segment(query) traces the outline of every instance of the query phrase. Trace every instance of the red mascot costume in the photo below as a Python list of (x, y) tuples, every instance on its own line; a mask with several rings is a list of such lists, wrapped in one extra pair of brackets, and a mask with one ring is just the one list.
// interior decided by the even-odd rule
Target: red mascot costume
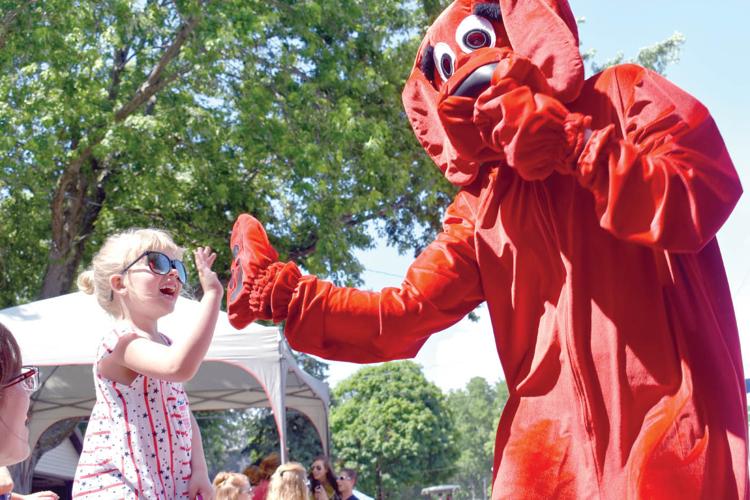
[(510, 396), (497, 431), (492, 498), (721, 499), (748, 498), (747, 412), (738, 334), (729, 291), (715, 235), (741, 195), (740, 182), (714, 122), (704, 106), (659, 75), (635, 65), (614, 66), (584, 82), (575, 21), (565, 0), (501, 0), (497, 3), (457, 0), (429, 28), (402, 96), (418, 140), (452, 183), (462, 188), (445, 214), (443, 231), (412, 264), (400, 289), (387, 288), (378, 293), (338, 287), (312, 276), (302, 276), (294, 263), (280, 263), (258, 220), (243, 214), (235, 223), (230, 244), (235, 255), (228, 295), (229, 320), (239, 328), (256, 319), (286, 320), (285, 333), (292, 348), (327, 358), (364, 363), (414, 357), (429, 335), (446, 328), (486, 300)]

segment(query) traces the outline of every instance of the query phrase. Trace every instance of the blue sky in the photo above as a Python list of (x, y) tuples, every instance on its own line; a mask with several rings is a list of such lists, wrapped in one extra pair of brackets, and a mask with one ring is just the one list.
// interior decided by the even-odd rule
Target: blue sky
[[(750, 193), (750, 107), (750, 55), (750, 0), (724, 0), (710, 4), (697, 0), (621, 1), (570, 0), (575, 16), (587, 19), (580, 27), (582, 50), (593, 48), (597, 51), (596, 60), (602, 63), (622, 51), (626, 57), (634, 57), (640, 48), (659, 42), (679, 31), (686, 37), (679, 62), (667, 68), (667, 77), (706, 105), (718, 124), (746, 191), (732, 215), (718, 235), (738, 319), (746, 374), (750, 374)], [(432, 336), (416, 359), (423, 366), (426, 376), (445, 390), (462, 388), (472, 376), (481, 376), (493, 381), (502, 376), (485, 308), (479, 308), (480, 322), (464, 320), (448, 330)], [(385, 286), (399, 286), (401, 279), (412, 260), (411, 255), (399, 256), (395, 250), (381, 245), (371, 251), (359, 253), (359, 257), (368, 271), (364, 273), (365, 288), (377, 290)], [(347, 363), (331, 363), (330, 380), (332, 385), (357, 370), (359, 366)]]

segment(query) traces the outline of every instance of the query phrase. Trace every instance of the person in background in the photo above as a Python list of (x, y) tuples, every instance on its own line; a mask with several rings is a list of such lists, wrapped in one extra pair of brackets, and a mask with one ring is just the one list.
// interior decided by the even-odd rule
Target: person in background
[(39, 373), (37, 368), (31, 367), (22, 367), (20, 348), (12, 334), (4, 325), (0, 324), (0, 431), (4, 435), (4, 439), (0, 440), (0, 466), (12, 465), (26, 459), (30, 453), (29, 436), (26, 424), (27, 414), (30, 403), (30, 396), (39, 386)]
[(212, 267), (217, 255), (205, 246), (194, 250), (195, 265), (203, 292), (199, 313), (191, 329), (179, 340), (174, 342), (159, 331), (157, 323), (159, 319), (173, 312), (179, 295), (187, 280), (187, 273), (182, 260), (183, 251), (166, 232), (154, 229), (127, 230), (108, 238), (92, 261), (92, 268), (79, 275), (78, 286), (84, 293), (95, 294), (99, 305), (117, 320), (115, 326), (103, 335), (93, 367), (97, 398), (89, 423), (73, 486), (73, 498), (149, 498), (183, 498), (209, 500), (213, 499), (213, 488), (209, 478), (199, 428), (190, 410), (188, 398), (182, 384), (192, 378), (200, 366), (212, 339), (223, 295), (223, 288)]
[(215, 500), (251, 500), (252, 496), (252, 488), (246, 475), (240, 473), (226, 472), (219, 472), (215, 477), (213, 483), (215, 495)]
[(337, 484), (340, 492), (342, 500), (360, 500), (354, 495), (353, 491), (356, 484), (357, 477), (357, 473), (354, 469), (348, 468), (344, 468), (340, 470), (337, 479)]
[(243, 472), (248, 478), (251, 486), (256, 487), (261, 480), (261, 472), (260, 467), (256, 464), (252, 464), (245, 468)]
[(324, 499), (340, 500), (341, 496), (336, 483), (336, 476), (327, 457), (323, 456), (317, 456), (313, 461), (310, 471), (309, 477), (310, 489), (317, 499), (318, 488), (326, 493), (321, 497)]
[(303, 466), (296, 462), (289, 462), (279, 466), (271, 477), (267, 500), (309, 500), (309, 495), (305, 480), (305, 470)]
[(266, 500), (270, 481), (273, 474), (280, 465), (280, 458), (278, 453), (272, 452), (263, 458), (257, 467), (257, 474), (258, 480), (254, 489), (253, 496), (253, 500)]
[(34, 367), (23, 367), (20, 349), (11, 331), (0, 322), (0, 433), (4, 436), (0, 441), (0, 499), (57, 499), (58, 495), (48, 490), (28, 495), (22, 495), (12, 492), (14, 483), (6, 466), (15, 464), (27, 458), (30, 453), (29, 435), (26, 423), (31, 394), (39, 388), (39, 370)]

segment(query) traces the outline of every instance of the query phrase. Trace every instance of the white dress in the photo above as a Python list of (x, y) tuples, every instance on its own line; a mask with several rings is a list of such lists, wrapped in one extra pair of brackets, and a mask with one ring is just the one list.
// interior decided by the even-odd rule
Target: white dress
[(73, 498), (98, 499), (171, 499), (188, 497), (188, 483), (191, 473), (191, 454), (192, 432), (188, 398), (181, 384), (164, 381), (139, 374), (129, 386), (104, 378), (98, 371), (98, 363), (112, 352), (120, 335), (132, 332), (121, 327), (106, 335), (99, 346), (93, 369), (97, 397), (88, 426), (73, 485)]

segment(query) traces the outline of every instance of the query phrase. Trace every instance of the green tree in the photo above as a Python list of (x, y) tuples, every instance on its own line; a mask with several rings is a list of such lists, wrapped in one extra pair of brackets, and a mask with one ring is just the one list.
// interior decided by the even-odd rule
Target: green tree
[(495, 437), (499, 419), (508, 397), (507, 383), (501, 379), (494, 385), (490, 385), (484, 378), (474, 377), (467, 384), (465, 388), (449, 392), (447, 402), (455, 421), (456, 435), (456, 443), (460, 453), (455, 469), (456, 473), (450, 480), (462, 486), (456, 493), (454, 498), (485, 498), (491, 486)]
[(426, 380), (419, 366), (410, 360), (365, 367), (338, 384), (334, 390), (335, 403), (331, 412), (331, 430), (336, 459), (342, 464), (355, 467), (359, 472), (358, 483), (363, 491), (375, 491), (378, 499), (416, 498), (426, 481), (442, 481), (450, 476), (457, 453), (454, 443), (453, 421), (446, 405), (444, 396), (438, 387)]
[[(270, 409), (260, 408), (239, 410), (207, 411), (196, 412), (196, 419), (200, 427), (204, 445), (204, 450), (211, 478), (221, 470), (242, 470), (248, 465), (259, 461), (268, 454), (280, 451), (280, 442), (274, 417)], [(305, 464), (311, 463), (313, 458), (323, 452), (322, 443), (314, 427), (307, 417), (295, 410), (289, 409), (286, 414), (287, 424), (287, 446), (289, 453), (289, 459)]]
[(371, 246), (373, 221), (378, 234), (403, 250), (424, 245), (436, 227), (453, 190), (423, 152), (404, 117), (400, 97), (426, 17), (419, 3), (395, 0), (370, 3), (359, 0), (305, 2), (241, 0), (209, 1), (50, 0), (43, 2), (0, 1), (4, 14), (0, 27), (0, 170), (0, 307), (68, 292), (76, 275), (108, 233), (130, 226), (159, 226), (171, 230), (185, 245), (209, 244), (220, 252), (219, 270), (229, 269), (227, 240), (232, 221), (243, 210), (261, 218), (283, 257), (296, 259), (309, 271), (326, 275), (339, 282), (356, 283), (361, 268), (352, 251)]

